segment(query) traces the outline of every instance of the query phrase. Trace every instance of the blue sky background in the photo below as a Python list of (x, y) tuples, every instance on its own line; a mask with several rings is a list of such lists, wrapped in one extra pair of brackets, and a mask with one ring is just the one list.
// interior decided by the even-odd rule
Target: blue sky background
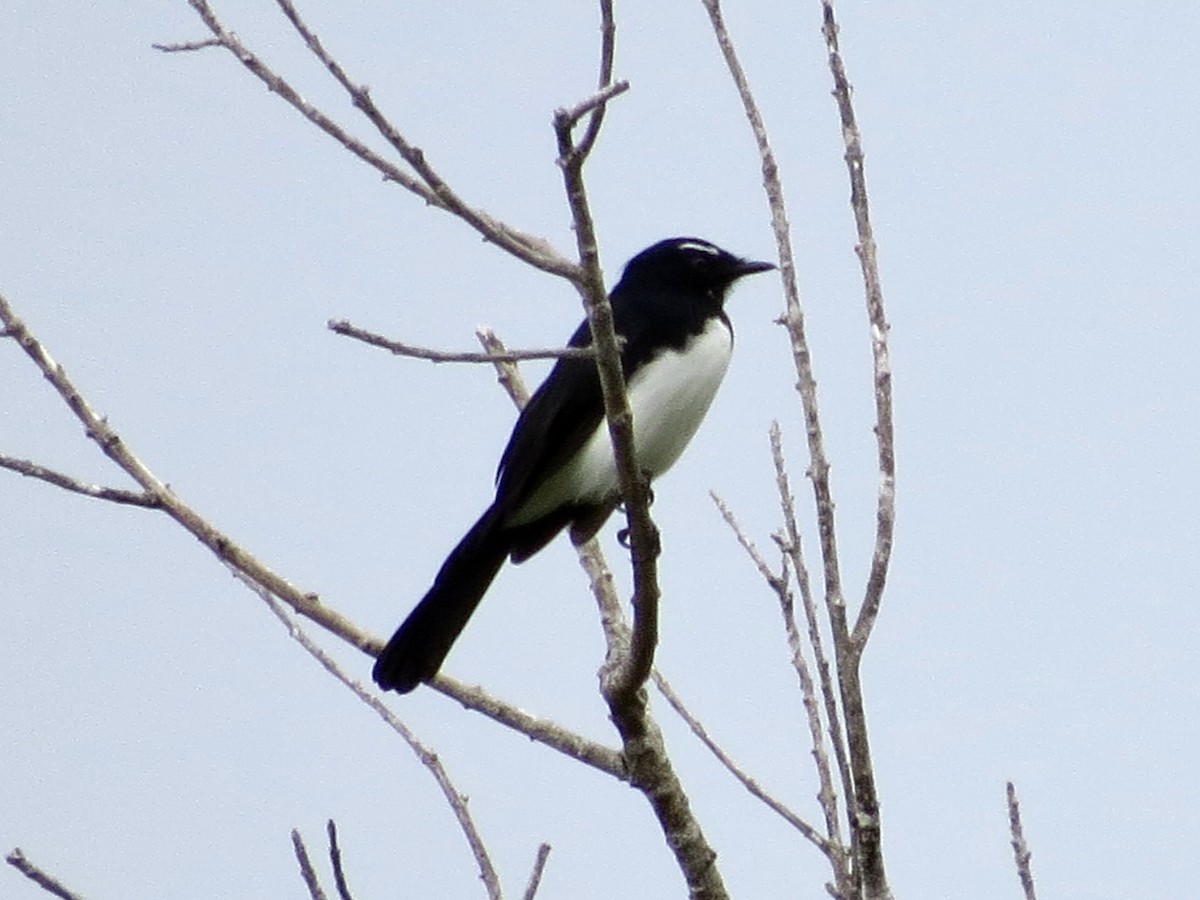
[[(1112, 900), (1164, 897), (1200, 877), (1196, 535), (1200, 532), (1197, 272), (1200, 12), (1192, 5), (853, 3), (841, 4), (843, 50), (856, 91), (893, 342), (898, 440), (898, 533), (890, 588), (864, 668), (889, 870), (897, 897), (1018, 897), (1002, 799), (1005, 779), (1018, 783), (1041, 896)], [(224, 51), (165, 57), (149, 45), (204, 36), (185, 2), (81, 5), (11, 2), (0, 13), (0, 289), (139, 456), (194, 507), (287, 577), (380, 635), (390, 633), (483, 505), (514, 413), (488, 369), (401, 360), (328, 333), (325, 320), (340, 317), (416, 344), (471, 350), (475, 325), (490, 324), (514, 347), (562, 342), (582, 315), (570, 287), (530, 271), (368, 170), (264, 89)], [(303, 896), (287, 833), (296, 826), (318, 847), (326, 818), (336, 817), (355, 896), (472, 897), (482, 894), (466, 846), (426, 771), (378, 720), (316, 666), (197, 543), (159, 514), (102, 504), (0, 471), (0, 681), (8, 709), (0, 736), (0, 836), (90, 898)], [(766, 434), (772, 418), (782, 422), (797, 491), (808, 509), (802, 427), (775, 281), (766, 275), (741, 285), (729, 304), (738, 335), (732, 371), (693, 447), (658, 487), (655, 514), (664, 532), (661, 668), (728, 750), (765, 784), (815, 820), (815, 785), (778, 613), (706, 496), (717, 490), (764, 548), (778, 523)], [(597, 13), (590, 4), (313, 4), (302, 7), (327, 45), (466, 199), (568, 251), (573, 245), (549, 125), (551, 110), (587, 95), (595, 81)], [(668, 234), (699, 234), (747, 256), (773, 253), (753, 144), (699, 3), (619, 7), (617, 72), (633, 89), (613, 105), (588, 175), (608, 278), (637, 250)], [(767, 121), (786, 186), (833, 470), (848, 593), (861, 596), (871, 547), (875, 482), (869, 355), (839, 134), (819, 32), (819, 5), (749, 2), (725, 10)], [(521, 891), (540, 840), (553, 845), (540, 897), (681, 897), (679, 874), (641, 797), (425, 690), (389, 703), (441, 756), (476, 816), (510, 894)], [(449, 661), (448, 672), (611, 744), (615, 740), (594, 686), (603, 644), (583, 578), (565, 541), (501, 577)], [(662, 727), (735, 897), (818, 896), (828, 871), (816, 853), (741, 791), (665, 709)], [(14, 344), (0, 345), (0, 449), (105, 484), (124, 484)], [(368, 139), (370, 132), (269, 3), (225, 2), (217, 12), (309, 97)], [(366, 680), (370, 661), (326, 640), (352, 673)], [(0, 895), (46, 896), (9, 870)], [(628, 584), (610, 527), (610, 558)]]

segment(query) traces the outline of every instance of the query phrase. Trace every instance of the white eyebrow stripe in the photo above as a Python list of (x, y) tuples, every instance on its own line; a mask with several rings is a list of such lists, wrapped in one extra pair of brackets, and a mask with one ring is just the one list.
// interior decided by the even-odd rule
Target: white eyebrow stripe
[(677, 244), (677, 249), (684, 250), (695, 250), (707, 253), (713, 255), (720, 255), (721, 251), (713, 245), (705, 243), (693, 241), (685, 241)]

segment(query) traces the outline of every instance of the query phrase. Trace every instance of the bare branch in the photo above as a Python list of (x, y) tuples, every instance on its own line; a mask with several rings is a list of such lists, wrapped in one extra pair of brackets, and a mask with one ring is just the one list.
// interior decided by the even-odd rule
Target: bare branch
[(523, 900), (534, 900), (538, 890), (542, 876), (551, 848), (550, 844), (542, 843), (539, 847), (533, 868), (523, 896)]
[(596, 603), (606, 644), (606, 656), (600, 672), (601, 678), (616, 667), (629, 655), (632, 633), (617, 595), (614, 580), (598, 539), (593, 539), (576, 547), (579, 563), (589, 578), (589, 585)]
[[(161, 509), (193, 535), (240, 577), (276, 596), (299, 613), (370, 656), (378, 655), (383, 643), (322, 603), (319, 597), (294, 586), (259, 561), (196, 513), (168, 488), (135, 456), (128, 446), (93, 409), (60, 367), (14, 312), (5, 298), (0, 294), (0, 322), (5, 336), (15, 339), (84, 425), (87, 433), (116, 464), (134, 478)], [(466, 706), (510, 727), (543, 744), (623, 780), (628, 778), (620, 754), (546, 721), (540, 720), (482, 692), (442, 677), (437, 685), (439, 690)]]
[[(622, 629), (614, 628), (610, 616), (605, 628), (611, 639), (600, 687), (621, 738), (632, 784), (641, 791), (651, 805), (688, 884), (690, 896), (699, 900), (724, 900), (728, 895), (716, 863), (716, 855), (707, 841), (666, 752), (661, 732), (649, 713), (644, 685), (651, 672), (658, 638), (658, 602), (657, 560), (661, 550), (660, 537), (649, 511), (650, 493), (648, 480), (638, 467), (633, 446), (633, 426), (612, 315), (600, 268), (597, 243), (582, 172), (591, 144), (573, 144), (571, 112), (559, 109), (553, 118), (559, 154), (583, 276), (577, 284), (587, 311), (614, 458), (628, 526), (634, 587), (633, 601), (634, 623), (627, 653), (623, 652)], [(591, 584), (599, 599), (605, 592), (604, 571), (596, 571)], [(586, 567), (597, 559), (589, 552), (580, 555)]]
[(886, 319), (872, 227), (870, 219), (862, 143), (852, 103), (852, 89), (847, 79), (838, 44), (838, 31), (832, 0), (823, 0), (824, 25), (822, 31), (826, 41), (829, 65), (835, 84), (834, 95), (838, 106), (846, 150), (845, 157), (851, 188), (851, 202), (858, 240), (855, 251), (860, 261), (871, 333), (876, 414), (875, 430), (880, 478), (878, 487), (876, 537), (865, 596), (852, 633), (852, 643), (859, 654), (865, 648), (880, 607), (892, 550), (895, 518), (895, 464), (891, 370), (888, 343), (889, 326)]
[(1026, 900), (1036, 900), (1036, 895), (1031, 868), (1031, 855), (1024, 837), (1019, 805), (1013, 782), (1007, 782), (1006, 791), (1011, 839), (1015, 863)]
[[(784, 525), (784, 534), (775, 538), (796, 579), (806, 620), (808, 640), (817, 669), (825, 713), (829, 743), (833, 747), (844, 796), (853, 797), (853, 784), (849, 767), (845, 736), (841, 725), (836, 688), (825, 649), (796, 517), (795, 507), (782, 449), (782, 438), (778, 422), (773, 422), (770, 431), (771, 450)], [(790, 602), (784, 610), (785, 626), (788, 630), (789, 645), (798, 647), (794, 612)], [(837, 802), (831, 784), (827, 790), (823, 783), (821, 801), (826, 810)], [(840, 835), (835, 842), (841, 847)], [(831, 830), (831, 836), (837, 833)]]
[(604, 689), (611, 706), (633, 701), (633, 695), (643, 686), (651, 671), (658, 633), (658, 607), (657, 560), (661, 547), (658, 531), (649, 514), (649, 483), (639, 468), (634, 454), (632, 420), (611, 309), (600, 268), (597, 243), (582, 173), (586, 156), (572, 140), (573, 121), (569, 110), (559, 108), (554, 117), (560, 164), (573, 219), (579, 255), (585, 275), (579, 286), (587, 312), (593, 343), (598, 355), (597, 364), (619, 483), (629, 528), (634, 586), (634, 625), (631, 650), (618, 669), (606, 675)]
[(223, 42), (218, 38), (214, 38), (190, 42), (170, 43), (152, 43), (152, 48), (165, 53), (190, 52), (205, 49), (224, 46)]
[(23, 475), (41, 480), (75, 493), (120, 504), (139, 506), (144, 508), (157, 509), (162, 508), (158, 499), (143, 492), (132, 491), (89, 484), (31, 461), (0, 455), (0, 468), (6, 468)]
[(601, 678), (601, 689), (621, 738), (632, 784), (640, 790), (651, 805), (686, 880), (691, 898), (715, 900), (728, 897), (716, 860), (666, 752), (661, 732), (648, 711), (645, 683), (652, 670), (658, 635), (658, 600), (657, 560), (660, 550), (659, 534), (649, 512), (649, 485), (634, 456), (632, 421), (612, 315), (600, 268), (595, 232), (582, 173), (586, 155), (573, 140), (569, 111), (560, 109), (553, 118), (559, 153), (584, 278), (577, 284), (587, 309), (608, 426), (630, 538), (634, 591), (633, 599), (634, 625), (628, 654), (615, 655), (611, 644), (608, 661)]
[[(588, 577), (590, 588), (596, 601), (606, 644), (606, 658), (602, 671), (610, 670), (629, 654), (631, 633), (614, 586), (613, 578), (598, 540), (594, 538), (575, 547), (581, 565)], [(495, 356), (498, 379), (520, 411), (528, 401), (530, 395), (516, 362), (506, 361), (508, 352), (503, 342), (490, 329), (481, 328), (476, 333), (482, 345)], [(621, 777), (629, 780), (622, 756), (615, 754), (621, 765)]]
[(264, 565), (200, 516), (148, 469), (104, 418), (98, 415), (56, 362), (16, 315), (4, 297), (0, 295), (0, 320), (7, 336), (13, 337), (63, 399), (85, 428), (86, 433), (110, 459), (137, 482), (162, 510), (192, 534), (221, 560), (284, 600), (297, 611), (368, 653), (378, 652), (378, 642), (338, 613), (322, 605), (317, 595), (305, 593)]
[(456, 818), (480, 869), (480, 876), (492, 900), (499, 900), (501, 893), (499, 880), (481, 837), (467, 808), (467, 798), (456, 790), (438, 756), (422, 744), (410, 729), (377, 697), (345, 673), (335, 661), (306, 633), (272, 594), (240, 572), (235, 571), (234, 575), (248, 588), (260, 597), (273, 613), (287, 629), (290, 636), (331, 675), (349, 689), (365, 704), (375, 711), (404, 741), (435, 779)]
[(309, 891), (311, 900), (327, 900), (315, 871), (313, 867), (303, 840), (298, 830), (293, 828), (291, 835), (294, 851), (302, 876)]
[(715, 35), (738, 92), (760, 152), (764, 186), (772, 216), (772, 224), (781, 261), (780, 269), (785, 291), (786, 309), (782, 322), (787, 326), (798, 376), (798, 386), (804, 411), (811, 460), (809, 474), (815, 491), (825, 575), (827, 601), (834, 605), (844, 605), (837, 554), (833, 504), (828, 475), (829, 465), (825, 455), (817, 401), (816, 383), (805, 331), (804, 318), (795, 277), (795, 268), (785, 204), (777, 166), (766, 132), (763, 120), (725, 25), (718, 0), (702, 0), (713, 27)]
[(53, 877), (43, 871), (27, 859), (19, 847), (14, 849), (5, 857), (7, 862), (46, 891), (64, 900), (84, 900), (81, 896), (69, 890)]
[(711, 22), (715, 36), (739, 95), (760, 153), (764, 189), (766, 193), (779, 255), (786, 307), (780, 322), (787, 328), (798, 378), (797, 385), (804, 413), (810, 460), (808, 472), (814, 491), (823, 564), (826, 604), (834, 621), (834, 630), (849, 634), (846, 625), (836, 538), (834, 507), (820, 419), (816, 382), (806, 335), (805, 320), (796, 280), (794, 259), (783, 193), (777, 166), (761, 115), (723, 19), (719, 0), (702, 0)]
[(710, 493), (722, 516), (777, 598), (783, 617), (793, 668), (798, 677), (809, 730), (809, 736), (820, 785), (818, 797), (825, 819), (827, 841), (823, 839), (821, 848), (828, 858), (834, 871), (836, 886), (835, 896), (845, 896), (849, 887), (846, 851), (842, 841), (838, 805), (825, 746), (822, 718), (816, 695), (816, 688), (803, 653), (802, 644), (795, 621), (793, 596), (788, 586), (786, 562), (782, 575), (775, 575), (725, 502), (714, 493)]
[(766, 562), (754, 543), (746, 534), (725, 501), (714, 492), (710, 491), (709, 496), (717, 507), (723, 519), (734, 534), (736, 538), (772, 591), (778, 594), (787, 592), (787, 585), (785, 576), (774, 572)]
[[(376, 170), (430, 204), (461, 218), (489, 241), (536, 268), (575, 282), (581, 277), (578, 267), (560, 255), (543, 239), (522, 232), (467, 204), (447, 185), (427, 162), (422, 151), (408, 142), (375, 106), (367, 88), (351, 81), (342, 68), (325, 50), (288, 0), (277, 0), (281, 9), (315, 55), (349, 94), (354, 105), (363, 112), (380, 133), (418, 175), (414, 177), (377, 154), (319, 109), (308, 102), (287, 82), (244, 45), (234, 33), (226, 29), (205, 0), (187, 0), (215, 38), (214, 44), (228, 50), (253, 74), (306, 118)], [(179, 45), (159, 45), (162, 50)]]
[(481, 327), (476, 330), (476, 336), (492, 360), (498, 376), (498, 381), (512, 400), (519, 411), (529, 402), (530, 393), (522, 377), (518, 366), (515, 360), (505, 359), (509, 354), (505, 345), (491, 328)]
[(389, 351), (395, 355), (428, 360), (437, 363), (483, 363), (494, 364), (497, 360), (509, 362), (544, 359), (573, 358), (595, 358), (595, 350), (589, 347), (579, 348), (569, 347), (512, 351), (506, 350), (502, 353), (443, 351), (406, 344), (357, 327), (345, 320), (330, 320), (326, 325), (331, 331)]
[[(590, 112), (600, 112), (612, 98), (627, 91), (630, 86), (628, 81), (622, 80), (605, 86), (570, 108), (561, 109), (556, 112), (556, 124), (560, 121), (569, 128), (573, 128), (583, 116)], [(584, 148), (582, 142), (574, 148), (576, 152), (586, 155), (588, 148)]]
[(346, 879), (343, 866), (341, 853), (338, 841), (337, 828), (334, 820), (330, 818), (327, 822), (327, 835), (329, 843), (331, 863), (340, 900), (353, 900)]
[[(601, 26), (601, 42), (600, 63), (597, 87), (602, 90), (611, 84), (615, 51), (615, 39), (616, 29), (613, 11), (612, 0), (600, 0)], [(584, 135), (577, 144), (584, 156), (589, 155), (600, 131), (606, 109), (606, 103), (602, 103), (593, 110)]]
[[(816, 386), (794, 274), (786, 214), (778, 171), (762, 119), (722, 17), (718, 0), (702, 0), (760, 150), (764, 185), (772, 215), (772, 224), (779, 247), (787, 307), (782, 320), (788, 331), (798, 375), (797, 383), (804, 411), (810, 458), (809, 476), (814, 489), (825, 586), (825, 604), (833, 639), (839, 686), (845, 718), (853, 790), (848, 794), (853, 859), (856, 863), (855, 878), (867, 900), (888, 900), (892, 895), (887, 882), (881, 846), (881, 828), (859, 671), (863, 643), (853, 641), (847, 617), (838, 559), (834, 507), (818, 409)], [(836, 27), (830, 0), (823, 0), (826, 41), (832, 54), (836, 52)], [(876, 556), (882, 565), (879, 574), (885, 573), (891, 535), (885, 548), (877, 543)], [(874, 611), (860, 621), (864, 637), (873, 621)]]
[(353, 82), (338, 62), (326, 52), (319, 39), (300, 17), (291, 0), (277, 0), (277, 4), (313, 53), (351, 97), (353, 103), (368, 119), (380, 134), (415, 171), (437, 200), (437, 205), (462, 219), (478, 231), (483, 237), (539, 269), (573, 280), (579, 278), (578, 268), (557, 254), (547, 241), (518, 231), (494, 219), (488, 214), (469, 205), (448, 185), (428, 162), (422, 150), (411, 144), (375, 105), (367, 87)]
[(823, 29), (847, 148), (846, 161), (850, 171), (852, 204), (860, 243), (856, 249), (863, 269), (875, 367), (876, 426), (881, 474), (878, 498), (876, 541), (866, 595), (852, 634), (846, 630), (845, 605), (841, 602), (829, 606), (854, 783), (852, 825), (864, 894), (867, 900), (889, 900), (892, 896), (886, 877), (882, 847), (882, 830), (860, 679), (859, 663), (876, 616), (882, 596), (891, 551), (894, 514), (894, 468), (890, 376), (886, 338), (888, 327), (883, 314), (882, 297), (875, 260), (875, 245), (869, 222), (861, 146), (852, 106), (851, 94), (838, 47), (838, 30), (832, 0), (823, 0)]
[(540, 718), (495, 698), (478, 686), (468, 686), (444, 674), (439, 674), (434, 680), (428, 683), (430, 687), (464, 706), (514, 730), (533, 740), (622, 781), (629, 781), (630, 777), (620, 752), (588, 739), (557, 724), (551, 720)]
[[(613, 579), (598, 540), (594, 538), (575, 547), (581, 566), (588, 575), (590, 588), (597, 602), (602, 629), (606, 640), (606, 660), (602, 672), (616, 666), (629, 652), (630, 632), (614, 588)], [(508, 352), (503, 342), (490, 328), (479, 328), (476, 334), (482, 345), (494, 358), (499, 382), (505, 389), (518, 410), (523, 409), (531, 395), (516, 362), (505, 360)]]
[[(627, 782), (630, 778), (623, 754), (566, 731), (550, 721), (533, 718), (521, 710), (501, 705), (493, 710), (490, 705), (491, 698), (481, 687), (468, 688), (442, 674), (429, 684), (435, 689), (449, 694), (447, 689), (453, 686), (456, 700), (468, 695), (472, 702), (471, 708), (481, 712), (551, 745), (572, 757)], [(628, 652), (628, 633), (612, 583), (612, 578), (597, 540), (593, 539), (576, 547), (581, 563), (588, 574), (593, 593), (597, 598), (610, 657)], [(522, 410), (531, 396), (516, 362), (505, 359), (509, 354), (503, 342), (490, 328), (479, 328), (475, 334), (488, 354), (495, 354), (494, 361), (499, 380), (518, 410)]]
[(830, 844), (813, 826), (802, 819), (780, 801), (761, 787), (756, 780), (747, 774), (711, 737), (704, 726), (687, 708), (661, 673), (654, 671), (652, 678), (658, 690), (693, 733), (730, 773), (754, 796), (779, 815), (824, 854), (829, 855)]

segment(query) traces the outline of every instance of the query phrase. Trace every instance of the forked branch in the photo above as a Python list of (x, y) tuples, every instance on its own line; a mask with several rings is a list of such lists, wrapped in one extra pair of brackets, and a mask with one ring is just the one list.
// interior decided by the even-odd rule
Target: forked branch
[[(190, 507), (146, 466), (103, 416), (99, 415), (61, 367), (15, 313), (4, 296), (0, 294), (0, 334), (17, 342), (83, 425), (87, 436), (142, 488), (149, 501), (141, 505), (165, 512), (234, 571), (336, 636), (373, 657), (380, 650), (380, 641), (323, 603), (318, 596), (295, 586), (264, 564)], [(548, 721), (533, 716), (483, 692), (443, 677), (435, 681), (435, 687), (467, 708), (478, 711), (536, 741), (622, 780), (627, 777), (622, 759), (617, 752)], [(99, 496), (71, 485), (59, 485), (69, 490)], [(125, 502), (119, 498), (101, 497), (116, 502)]]
[(880, 469), (876, 538), (866, 596), (853, 630), (847, 615), (838, 554), (834, 507), (817, 400), (816, 384), (795, 277), (783, 196), (777, 167), (760, 113), (731, 40), (717, 0), (702, 0), (759, 148), (764, 184), (779, 249), (786, 297), (786, 310), (781, 320), (789, 334), (806, 428), (810, 461), (808, 472), (813, 486), (824, 578), (825, 607), (832, 638), (848, 754), (850, 782), (847, 793), (853, 864), (852, 890), (871, 900), (887, 900), (891, 897), (882, 856), (879, 810), (860, 679), (860, 661), (881, 601), (891, 549), (894, 515), (894, 455), (892, 439), (890, 370), (887, 351), (887, 332), (868, 212), (861, 148), (848, 84), (837, 43), (837, 26), (831, 0), (822, 0), (823, 26), (847, 150), (846, 157), (851, 177), (852, 206), (859, 236), (857, 251), (864, 274), (875, 368), (876, 422)]

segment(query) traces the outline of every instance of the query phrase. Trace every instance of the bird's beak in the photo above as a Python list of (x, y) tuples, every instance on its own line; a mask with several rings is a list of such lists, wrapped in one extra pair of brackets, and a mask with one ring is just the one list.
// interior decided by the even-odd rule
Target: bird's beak
[(774, 263), (745, 259), (741, 259), (738, 263), (735, 269), (735, 277), (740, 277), (751, 274), (772, 270), (777, 268)]

